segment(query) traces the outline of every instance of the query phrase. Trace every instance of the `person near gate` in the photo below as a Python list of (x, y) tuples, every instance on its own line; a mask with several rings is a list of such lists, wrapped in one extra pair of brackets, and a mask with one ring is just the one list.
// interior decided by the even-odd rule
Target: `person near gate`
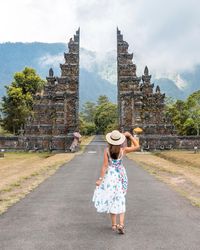
[(75, 152), (78, 145), (81, 139), (81, 135), (77, 129), (73, 134), (73, 138), (74, 136), (73, 140), (72, 145), (71, 143), (70, 150), (71, 152)]

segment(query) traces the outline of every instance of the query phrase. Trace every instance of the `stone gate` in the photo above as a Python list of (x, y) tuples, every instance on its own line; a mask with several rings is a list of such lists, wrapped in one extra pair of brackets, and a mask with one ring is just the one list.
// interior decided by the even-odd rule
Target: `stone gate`
[[(8, 137), (0, 136), (0, 149), (13, 150), (18, 150), (67, 151), (73, 140), (73, 134), (79, 127), (78, 117), (79, 111), (79, 70), (80, 28), (68, 43), (68, 52), (64, 54), (64, 63), (60, 64), (61, 74), (59, 77), (54, 76), (53, 68), (49, 69), (49, 74), (47, 77), (47, 83), (44, 88), (43, 92), (34, 96), (33, 114), (27, 121), (24, 132), (22, 131), (21, 135)], [(186, 149), (192, 149), (196, 146), (200, 147), (200, 137), (194, 136), (177, 136), (174, 127), (169, 118), (165, 114), (164, 110), (165, 106), (164, 100), (165, 96), (161, 91), (159, 85), (154, 89), (154, 84), (151, 83), (151, 77), (147, 65), (142, 76), (138, 77), (136, 71), (136, 66), (133, 62), (133, 54), (128, 52), (128, 43), (123, 40), (123, 36), (118, 28), (117, 30), (117, 73), (118, 79), (117, 83), (118, 93), (118, 101), (119, 127), (122, 131), (127, 130), (131, 132), (134, 128), (139, 127), (143, 129), (143, 133), (140, 137), (140, 143), (143, 149), (151, 150), (158, 149), (169, 149), (173, 148)]]

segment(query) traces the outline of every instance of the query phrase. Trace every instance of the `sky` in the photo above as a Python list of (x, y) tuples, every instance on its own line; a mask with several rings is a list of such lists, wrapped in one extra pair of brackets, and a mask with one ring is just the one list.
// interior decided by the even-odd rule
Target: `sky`
[(81, 47), (91, 50), (96, 52), (100, 59), (110, 50), (116, 50), (116, 28), (119, 27), (129, 45), (129, 51), (134, 53), (135, 63), (141, 66), (148, 65), (149, 69), (159, 74), (164, 74), (170, 72), (181, 72), (187, 70), (193, 70), (195, 65), (200, 64), (200, 0), (0, 0), (0, 43), (9, 41), (12, 42), (31, 42), (35, 41), (46, 42), (67, 42), (80, 26), (81, 32)]

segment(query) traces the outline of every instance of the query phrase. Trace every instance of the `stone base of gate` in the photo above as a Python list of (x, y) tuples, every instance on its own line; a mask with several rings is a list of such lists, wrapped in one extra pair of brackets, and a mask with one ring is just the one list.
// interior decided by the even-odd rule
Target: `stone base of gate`
[(70, 133), (65, 136), (1, 136), (0, 139), (0, 150), (11, 151), (21, 151), (19, 150), (26, 151), (35, 151), (39, 152), (41, 151), (46, 152), (44, 151), (59, 152), (68, 152), (73, 140), (73, 133)]
[(190, 150), (194, 150), (196, 146), (199, 150), (200, 148), (200, 136), (186, 136), (160, 135), (140, 135), (139, 138), (140, 143), (141, 147), (141, 150), (153, 151), (156, 150), (169, 150), (173, 149)]

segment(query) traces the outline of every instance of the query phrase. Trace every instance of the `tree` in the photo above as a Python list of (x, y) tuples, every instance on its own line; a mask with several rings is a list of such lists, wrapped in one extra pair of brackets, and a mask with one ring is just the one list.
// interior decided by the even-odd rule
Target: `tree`
[(13, 87), (18, 87), (22, 89), (22, 93), (24, 94), (29, 93), (32, 95), (34, 95), (37, 91), (41, 91), (44, 85), (44, 81), (37, 75), (35, 70), (31, 68), (25, 67), (25, 69), (21, 72), (19, 72), (15, 73), (14, 78), (14, 82), (12, 83)]
[(182, 135), (186, 135), (185, 127), (183, 126), (188, 117), (188, 113), (187, 106), (185, 102), (181, 100), (177, 100), (175, 104), (174, 105), (170, 105), (167, 111), (167, 115), (168, 113), (171, 118), (172, 118), (172, 122), (175, 126), (177, 130), (178, 134)]
[(83, 105), (82, 110), (80, 114), (83, 119), (84, 120), (88, 122), (94, 122), (94, 116), (96, 108), (96, 104), (93, 102), (87, 101), (89, 102), (87, 102)]
[(200, 90), (199, 90), (190, 95), (187, 100), (188, 109), (189, 113), (189, 117), (187, 121), (187, 125), (188, 123), (190, 127), (191, 127), (196, 131), (196, 135), (199, 136), (200, 134)]
[(100, 133), (105, 133), (114, 129), (117, 129), (118, 127), (117, 109), (117, 105), (110, 102), (107, 96), (99, 96), (97, 103), (90, 102), (86, 102), (84, 105), (80, 114), (80, 132), (87, 135), (91, 134)]
[(45, 83), (36, 73), (34, 69), (28, 68), (27, 67), (21, 72), (17, 72), (14, 76), (14, 80), (10, 86), (6, 86), (7, 91), (6, 92), (6, 96), (3, 97), (2, 106), (1, 110), (3, 115), (2, 120), (2, 124), (3, 128), (15, 134), (16, 134), (21, 127), (23, 127), (26, 121), (27, 117), (31, 114), (33, 102), (33, 96), (36, 92), (41, 90)]
[(96, 128), (94, 122), (89, 122), (85, 121), (81, 116), (79, 119), (80, 129), (80, 133), (83, 135), (91, 135), (96, 133)]
[(113, 124), (117, 124), (118, 117), (117, 116), (117, 105), (110, 102), (106, 102), (99, 105), (97, 106), (95, 114), (94, 121), (95, 124), (97, 129), (97, 133), (104, 133), (108, 130), (106, 129)]
[(172, 119), (172, 121), (176, 128), (178, 132), (178, 134), (183, 135), (199, 135), (200, 133), (200, 91), (196, 91), (188, 97), (186, 101), (178, 100), (174, 103), (170, 102), (167, 107), (166, 112), (166, 114), (170, 116)]
[(97, 105), (99, 106), (105, 103), (108, 103), (109, 101), (108, 97), (105, 95), (100, 95), (97, 101)]

